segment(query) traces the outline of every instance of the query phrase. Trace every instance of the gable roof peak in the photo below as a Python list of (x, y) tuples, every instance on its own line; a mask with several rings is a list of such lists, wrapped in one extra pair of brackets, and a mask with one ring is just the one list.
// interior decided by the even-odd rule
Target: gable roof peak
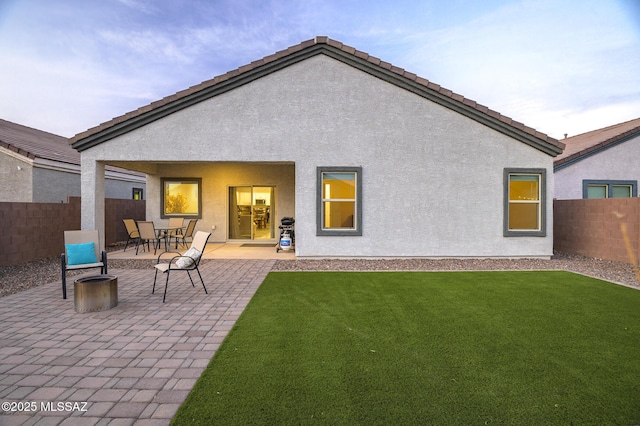
[(225, 73), (127, 113), (76, 135), (69, 140), (73, 147), (81, 151), (120, 135), (176, 111), (207, 99), (300, 61), (319, 54), (324, 54), (381, 78), (464, 115), (534, 147), (554, 157), (563, 151), (564, 143), (501, 114), (417, 75), (326, 36), (317, 36)]

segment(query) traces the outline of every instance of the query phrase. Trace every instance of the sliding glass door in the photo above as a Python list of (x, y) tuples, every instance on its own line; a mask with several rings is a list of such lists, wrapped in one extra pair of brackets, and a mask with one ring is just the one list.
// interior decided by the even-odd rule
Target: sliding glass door
[(272, 216), (274, 209), (274, 187), (266, 186), (238, 186), (234, 187), (229, 187), (229, 239), (248, 240), (274, 239), (275, 234)]

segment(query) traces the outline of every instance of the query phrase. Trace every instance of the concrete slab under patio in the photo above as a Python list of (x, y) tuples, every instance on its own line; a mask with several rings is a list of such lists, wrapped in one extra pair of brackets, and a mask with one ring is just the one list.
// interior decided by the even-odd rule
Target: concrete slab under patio
[[(203, 259), (262, 259), (285, 260), (293, 260), (297, 258), (294, 250), (276, 252), (276, 242), (267, 247), (264, 243), (208, 243), (203, 254)], [(152, 248), (148, 251), (144, 251), (141, 245), (136, 256), (136, 250), (135, 245), (133, 247), (129, 246), (126, 251), (123, 249), (109, 252), (108, 259), (157, 259), (158, 255), (164, 250), (164, 246), (157, 250), (155, 256)], [(176, 251), (183, 253), (188, 249), (180, 245)], [(170, 250), (176, 250), (174, 245)]]
[[(109, 273), (118, 276), (118, 305), (112, 309), (93, 313), (76, 313), (74, 308), (73, 285), (68, 286), (69, 298), (62, 300), (59, 281), (0, 298), (0, 398), (1, 402), (35, 402), (35, 410), (25, 411), (24, 406), (4, 407), (0, 415), (0, 425), (49, 424), (77, 424), (89, 425), (114, 423), (167, 425), (275, 262), (271, 259), (214, 259), (201, 264), (200, 269), (209, 294), (205, 294), (201, 286), (192, 287), (186, 274), (171, 276), (166, 303), (162, 303), (163, 285), (152, 295), (154, 269), (110, 269)], [(72, 404), (58, 407), (59, 402)]]

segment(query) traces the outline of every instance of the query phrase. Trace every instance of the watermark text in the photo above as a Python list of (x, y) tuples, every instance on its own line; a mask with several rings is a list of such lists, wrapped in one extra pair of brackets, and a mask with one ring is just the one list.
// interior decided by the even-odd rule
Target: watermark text
[(3, 412), (8, 413), (50, 412), (88, 412), (88, 402), (84, 401), (73, 402), (71, 401), (6, 401), (1, 404)]

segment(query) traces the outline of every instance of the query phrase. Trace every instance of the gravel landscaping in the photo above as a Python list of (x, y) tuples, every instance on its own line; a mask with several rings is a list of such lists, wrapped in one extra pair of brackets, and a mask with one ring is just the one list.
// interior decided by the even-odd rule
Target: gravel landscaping
[(357, 270), (384, 271), (405, 270), (414, 271), (499, 270), (566, 270), (633, 287), (640, 288), (637, 281), (632, 267), (630, 263), (615, 262), (562, 253), (556, 253), (550, 260), (536, 259), (385, 259), (367, 260), (363, 259), (341, 260), (308, 260), (278, 261), (272, 270), (287, 271), (318, 270)]
[[(550, 260), (532, 259), (334, 259), (312, 260), (278, 260), (272, 270), (277, 271), (346, 271), (350, 270), (361, 271), (392, 271), (399, 270), (408, 271), (499, 270), (567, 270), (625, 285), (640, 288), (630, 264), (603, 260), (561, 253), (556, 253)], [(17, 265), (0, 267), (0, 297), (12, 294), (45, 284), (60, 281), (60, 260), (58, 256)], [(135, 259), (114, 259), (109, 261), (109, 269), (153, 269), (154, 260)], [(85, 271), (68, 272), (68, 277), (88, 273)]]

